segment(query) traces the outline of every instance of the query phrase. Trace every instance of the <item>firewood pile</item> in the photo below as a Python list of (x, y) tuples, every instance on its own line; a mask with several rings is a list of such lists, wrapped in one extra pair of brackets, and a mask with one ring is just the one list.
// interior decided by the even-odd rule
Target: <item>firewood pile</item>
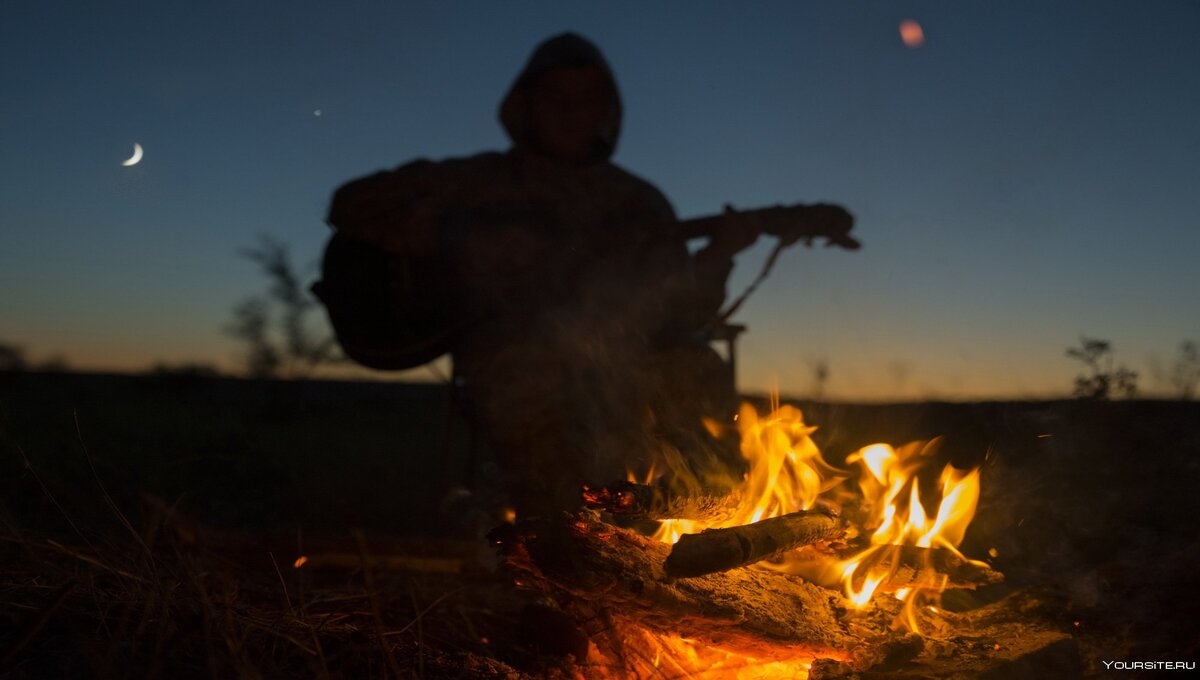
[[(604, 521), (600, 513), (587, 511), (519, 524), (493, 533), (493, 538), (519, 586), (543, 595), (562, 616), (548, 618), (546, 635), (560, 637), (574, 626), (561, 653), (570, 654), (585, 677), (648, 677), (661, 668), (667, 677), (717, 668), (721, 677), (904, 678), (945, 677), (1010, 677), (1031, 670), (1075, 674), (1080, 660), (1071, 637), (1038, 614), (1040, 609), (1053, 606), (1053, 597), (1030, 590), (1019, 591), (999, 602), (964, 613), (923, 611), (918, 614), (921, 636), (894, 625), (904, 603), (892, 597), (878, 598), (875, 606), (859, 612), (847, 607), (840, 593), (797, 576), (746, 564), (804, 546), (814, 552), (835, 550), (849, 524), (827, 512), (798, 513), (749, 525), (685, 536), (674, 547)], [(919, 561), (911, 550), (906, 557), (911, 563), (938, 570), (951, 587), (969, 589), (1002, 581), (1000, 573), (949, 559)], [(890, 593), (910, 586), (919, 576), (919, 568), (897, 569), (886, 587)]]

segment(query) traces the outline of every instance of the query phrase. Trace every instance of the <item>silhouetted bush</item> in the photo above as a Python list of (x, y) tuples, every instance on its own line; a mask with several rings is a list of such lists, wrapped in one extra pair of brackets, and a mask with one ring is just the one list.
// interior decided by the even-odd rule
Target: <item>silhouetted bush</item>
[(1172, 386), (1180, 399), (1187, 400), (1194, 397), (1197, 387), (1200, 383), (1200, 347), (1196, 342), (1188, 340), (1181, 343), (1178, 355), (1172, 369), (1170, 378)]
[(28, 367), (24, 349), (17, 345), (8, 343), (0, 342), (0, 372), (18, 372), (26, 370)]

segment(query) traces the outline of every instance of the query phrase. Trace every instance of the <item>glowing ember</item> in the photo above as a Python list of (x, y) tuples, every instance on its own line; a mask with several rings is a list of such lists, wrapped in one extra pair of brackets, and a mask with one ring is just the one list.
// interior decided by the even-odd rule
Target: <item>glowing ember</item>
[[(800, 654), (784, 649), (775, 650), (769, 658), (761, 658), (761, 654), (728, 648), (677, 635), (656, 633), (634, 622), (622, 618), (620, 628), (623, 632), (622, 644), (633, 667), (623, 669), (629, 674), (618, 677), (697, 677), (748, 680), (804, 679), (808, 677), (814, 660), (812, 656)], [(596, 655), (594, 647), (588, 661), (601, 667), (606, 660)], [(850, 656), (826, 656), (843, 661), (851, 661)]]

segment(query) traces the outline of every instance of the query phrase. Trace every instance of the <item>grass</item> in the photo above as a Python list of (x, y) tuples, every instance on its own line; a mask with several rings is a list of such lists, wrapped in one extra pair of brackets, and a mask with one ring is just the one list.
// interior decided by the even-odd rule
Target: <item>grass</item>
[[(488, 649), (514, 630), (520, 605), (507, 580), (481, 570), (470, 571), (472, 546), (424, 538), (438, 529), (420, 509), (436, 505), (436, 484), (414, 485), (416, 479), (440, 479), (440, 430), (423, 427), (443, 402), (422, 399), (429, 390), (420, 386), (408, 410), (397, 409), (396, 390), (343, 392), (335, 385), (208, 381), (176, 383), (160, 379), (108, 376), (0, 375), (0, 446), (0, 677), (231, 677), (264, 678), (506, 677), (512, 672)], [(466, 564), (469, 572), (447, 573), (412, 571), (423, 564)], [(405, 556), (409, 571), (390, 569), (380, 554)], [(321, 554), (344, 558), (320, 568)], [(299, 554), (311, 555), (308, 565), (293, 567)]]
[(0, 539), (0, 572), (0, 676), (21, 678), (84, 677), (111, 678), (203, 677), (282, 678), (511, 677), (506, 665), (492, 660), (485, 637), (501, 642), (504, 630), (513, 630), (520, 602), (504, 580), (487, 574), (431, 574), (391, 572), (371, 566), (376, 560), (362, 533), (357, 534), (359, 566), (324, 570), (293, 566), (293, 549), (280, 552), (247, 538), (211, 532), (160, 509), (143, 513), (144, 529), (126, 532), (127, 521), (118, 509), (87, 522), (63, 513), (66, 536), (17, 529), (7, 509)]
[[(0, 374), (0, 677), (485, 678), (554, 673), (554, 663), (521, 646), (519, 616), (527, 600), (505, 577), (486, 570), (479, 543), (441, 540), (445, 527), (434, 520), (449, 476), (443, 458), (447, 401), (438, 386), (255, 382), (230, 379)], [(1200, 404), (1176, 402), (1048, 402), (991, 404), (806, 405), (808, 419), (821, 426), (815, 438), (833, 461), (868, 443), (947, 435), (943, 457), (964, 466), (983, 464), (983, 499), (964, 548), (973, 557), (998, 549), (994, 565), (1009, 576), (1009, 587), (1044, 585), (1066, 594), (1087, 648), (1132, 659), (1190, 659), (1200, 652), (1200, 637), (1188, 614), (1200, 605), (1200, 545), (1193, 528), (1200, 498)], [(453, 462), (461, 466), (462, 450), (451, 448)], [(457, 444), (467, 439), (456, 423)]]

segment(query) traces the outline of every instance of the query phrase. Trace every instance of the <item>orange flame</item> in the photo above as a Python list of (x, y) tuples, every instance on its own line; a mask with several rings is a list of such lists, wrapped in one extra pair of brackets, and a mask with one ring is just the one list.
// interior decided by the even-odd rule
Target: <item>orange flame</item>
[[(789, 405), (781, 405), (766, 417), (760, 417), (751, 405), (743, 404), (735, 420), (741, 439), (740, 452), (748, 463), (748, 469), (737, 489), (740, 500), (735, 510), (720, 522), (708, 522), (689, 520), (664, 520), (655, 535), (656, 539), (670, 543), (676, 542), (682, 534), (729, 526), (738, 526), (811, 508), (823, 492), (842, 481), (839, 471), (827, 464), (810, 436), (817, 428), (805, 424), (801, 410)], [(682, 470), (673, 470), (677, 476), (688, 473)], [(637, 479), (631, 474), (631, 482)]]
[[(840, 585), (852, 609), (866, 609), (901, 565), (901, 546), (950, 550), (962, 558), (957, 549), (974, 515), (979, 498), (979, 469), (965, 471), (946, 465), (932, 494), (918, 480), (934, 456), (938, 441), (911, 443), (896, 449), (886, 444), (872, 444), (851, 454), (846, 460), (853, 470), (844, 471), (827, 464), (810, 435), (818, 429), (805, 423), (800, 409), (781, 404), (773, 397), (771, 414), (761, 417), (752, 406), (744, 403), (734, 421), (741, 437), (740, 450), (749, 467), (736, 489), (739, 501), (735, 510), (720, 521), (664, 520), (654, 538), (674, 544), (682, 534), (717, 528), (742, 525), (814, 507), (819, 498), (841, 502), (849, 510), (861, 514), (862, 529), (871, 532), (869, 547), (841, 563), (831, 559), (820, 563), (791, 561), (785, 555), (782, 564), (764, 566), (799, 574), (823, 585)], [(935, 610), (947, 580), (932, 569), (918, 569), (922, 581), (894, 591), (894, 596), (906, 604), (898, 624), (918, 632), (918, 610)], [(667, 464), (676, 479), (690, 473)], [(858, 492), (844, 482), (853, 478)], [(654, 469), (646, 478), (647, 483), (655, 477)], [(937, 508), (931, 517), (925, 507)]]
[[(918, 474), (937, 445), (935, 440), (927, 444), (917, 442), (895, 450), (884, 444), (872, 445), (850, 455), (846, 462), (860, 465), (859, 486), (868, 519), (864, 529), (875, 529), (870, 538), (872, 546), (843, 563), (843, 584), (846, 595), (856, 609), (864, 608), (871, 600), (862, 593), (873, 592), (900, 564), (899, 545), (950, 550), (962, 557), (957, 549), (975, 513), (980, 493), (979, 470), (963, 471), (947, 464), (939, 479), (940, 495), (936, 513), (931, 520), (923, 505)], [(906, 603), (898, 624), (919, 632), (917, 612), (922, 606), (935, 613), (947, 580), (931, 569), (918, 570), (921, 581), (896, 591), (895, 597)], [(860, 585), (855, 585), (855, 575), (864, 564), (866, 573)]]

